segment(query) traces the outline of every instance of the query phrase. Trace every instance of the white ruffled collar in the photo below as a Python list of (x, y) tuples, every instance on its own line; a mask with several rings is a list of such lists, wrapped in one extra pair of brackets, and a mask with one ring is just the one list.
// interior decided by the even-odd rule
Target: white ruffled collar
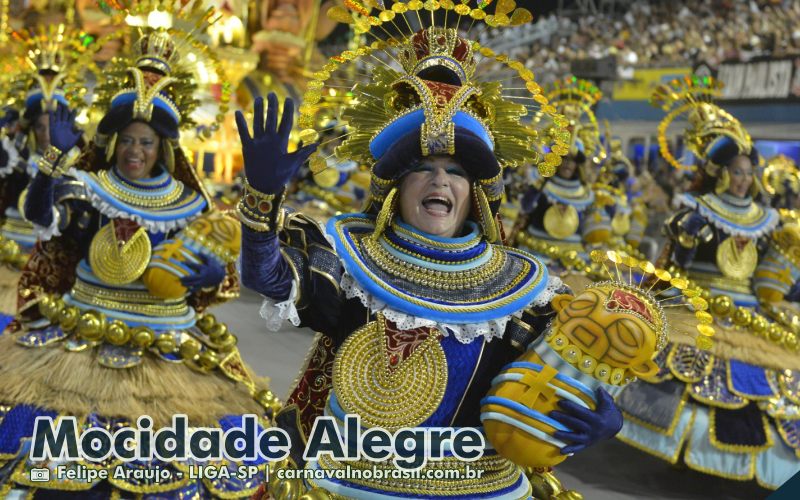
[[(163, 188), (164, 194), (169, 194), (174, 191), (179, 195), (174, 201), (166, 205), (151, 209), (147, 207), (134, 205), (121, 199), (105, 189), (97, 174), (72, 168), (70, 174), (82, 182), (86, 188), (90, 204), (103, 215), (110, 219), (123, 218), (135, 221), (152, 233), (165, 233), (184, 228), (207, 207), (206, 201), (199, 193), (195, 192), (165, 173), (166, 177), (170, 180), (169, 185)], [(120, 186), (129, 191), (136, 191), (137, 185)], [(159, 182), (162, 176), (153, 179), (153, 183)], [(106, 181), (114, 176), (108, 176)]]

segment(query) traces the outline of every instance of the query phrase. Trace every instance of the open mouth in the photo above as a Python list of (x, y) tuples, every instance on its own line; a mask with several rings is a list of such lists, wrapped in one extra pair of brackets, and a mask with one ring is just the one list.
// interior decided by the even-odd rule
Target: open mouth
[(138, 168), (142, 166), (143, 165), (143, 161), (136, 159), (130, 158), (126, 158), (125, 161), (126, 165), (131, 168)]
[(445, 197), (437, 195), (431, 195), (422, 200), (422, 204), (429, 213), (436, 215), (446, 215), (450, 213), (453, 207), (453, 203)]

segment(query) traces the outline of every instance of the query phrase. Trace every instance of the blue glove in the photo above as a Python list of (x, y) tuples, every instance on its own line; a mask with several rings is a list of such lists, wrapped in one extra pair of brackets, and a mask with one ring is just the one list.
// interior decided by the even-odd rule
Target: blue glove
[(76, 111), (70, 112), (67, 107), (59, 104), (57, 111), (51, 111), (49, 115), (49, 124), (50, 144), (59, 149), (64, 155), (77, 144), (82, 134), (81, 131), (75, 128)]
[(202, 264), (198, 264), (188, 263), (187, 265), (193, 273), (180, 279), (181, 283), (191, 292), (195, 292), (203, 288), (215, 286), (219, 285), (224, 279), (226, 275), (226, 270), (224, 266), (215, 260), (202, 256)]
[(700, 231), (703, 227), (707, 225), (707, 220), (696, 211), (690, 213), (688, 217), (683, 220), (681, 224), (681, 229), (691, 236), (696, 236)]
[(19, 112), (9, 107), (4, 110), (4, 115), (0, 118), (0, 128), (4, 127), (13, 123), (18, 120), (19, 116)]
[(589, 410), (571, 401), (564, 399), (557, 404), (567, 413), (556, 411), (551, 411), (549, 416), (574, 431), (571, 432), (563, 431), (557, 431), (552, 434), (555, 438), (572, 443), (560, 449), (562, 454), (567, 455), (578, 452), (603, 440), (612, 438), (621, 430), (623, 423), (623, 418), (621, 413), (615, 405), (611, 396), (603, 388), (596, 389), (597, 402), (596, 411)]
[(523, 196), (521, 200), (521, 208), (524, 213), (530, 213), (535, 209), (537, 205), (542, 192), (536, 188), (532, 186)]
[(783, 299), (790, 302), (800, 302), (800, 281), (793, 283), (791, 289), (787, 293)]
[(317, 144), (299, 147), (295, 153), (287, 153), (289, 137), (293, 125), (294, 103), (289, 97), (285, 100), (282, 118), (279, 127), (277, 122), (278, 108), (278, 98), (273, 92), (268, 97), (268, 108), (265, 124), (264, 115), (264, 100), (260, 97), (254, 101), (253, 136), (250, 137), (247, 123), (241, 111), (237, 111), (235, 117), (241, 141), (245, 175), (248, 183), (257, 190), (266, 194), (279, 194), (294, 176), (300, 167), (317, 148)]

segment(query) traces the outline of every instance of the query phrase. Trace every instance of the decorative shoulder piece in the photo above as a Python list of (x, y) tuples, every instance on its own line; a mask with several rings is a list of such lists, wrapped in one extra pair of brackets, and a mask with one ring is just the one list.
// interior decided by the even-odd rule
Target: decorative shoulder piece
[(280, 231), (283, 220), (283, 211), (281, 207), (285, 194), (285, 190), (281, 195), (267, 194), (263, 193), (253, 188), (250, 184), (245, 181), (243, 194), (237, 206), (237, 211), (240, 221), (249, 228), (255, 231), (261, 232)]

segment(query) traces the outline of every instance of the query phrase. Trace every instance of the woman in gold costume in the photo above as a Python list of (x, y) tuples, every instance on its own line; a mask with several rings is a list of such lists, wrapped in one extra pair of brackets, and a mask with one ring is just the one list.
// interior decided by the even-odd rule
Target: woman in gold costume
[[(531, 162), (535, 144), (519, 120), (525, 108), (505, 99), (497, 82), (479, 82), (479, 53), (453, 28), (430, 26), (384, 47), (391, 57), (402, 62), (402, 70), (375, 66), (371, 83), (358, 91), (358, 100), (343, 115), (354, 131), (336, 150), (343, 157), (371, 165), (370, 203), (364, 213), (348, 213), (331, 218), (324, 229), (302, 214), (287, 214), (280, 206), (286, 183), (314, 150), (312, 145), (287, 154), (292, 108), (287, 102), (279, 125), (276, 96), (269, 96), (265, 121), (263, 101), (256, 101), (252, 133), (242, 115), (237, 116), (248, 184), (238, 207), (243, 230), (242, 282), (267, 298), (261, 311), (271, 329), (278, 329), (283, 320), (321, 332), (293, 392), (276, 421), (299, 443), (305, 443), (317, 418), (326, 415), (341, 424), (347, 414), (360, 416), (362, 429), (381, 428), (393, 433), (401, 428), (423, 429), (437, 427), (481, 429), (481, 402), (499, 371), (539, 338), (554, 312), (549, 303), (562, 284), (538, 259), (526, 252), (503, 246), (497, 213), (503, 191), (502, 166)], [(524, 498), (549, 498), (564, 493), (547, 470), (528, 471), (491, 449), (471, 465), (485, 470), (481, 479), (417, 479), (316, 477), (307, 481), (283, 481), (273, 472), (268, 492), (279, 498), (292, 498), (311, 488), (314, 498)], [(545, 437), (560, 459), (613, 434), (621, 422), (605, 391), (599, 390), (596, 409), (563, 407), (542, 417), (561, 430), (574, 429), (555, 438)], [(345, 462), (336, 457), (305, 458), (294, 451), (284, 467), (326, 471), (344, 468), (393, 470), (391, 459), (373, 463), (363, 459)], [(325, 81), (337, 68), (328, 66), (310, 86), (301, 110), (301, 125), (313, 127), (314, 99), (325, 92)], [(424, 469), (464, 469), (465, 463), (447, 451), (444, 461), (429, 461)], [(551, 176), (560, 155), (549, 155), (539, 166)], [(374, 19), (392, 19), (393, 9)], [(301, 136), (315, 138), (314, 130), (303, 130)], [(311, 157), (311, 169), (325, 160)], [(554, 148), (565, 149), (563, 141), (553, 141)], [(331, 60), (346, 61), (354, 52)]]
[(596, 154), (601, 148), (599, 131), (592, 107), (602, 96), (600, 90), (589, 82), (572, 77), (556, 83), (547, 95), (557, 110), (570, 120), (569, 131), (571, 135), (569, 151), (553, 177), (543, 177), (534, 168), (529, 184), (520, 201), (522, 214), (516, 224), (516, 240), (519, 245), (545, 257), (549, 266), (559, 274), (566, 267), (584, 269), (591, 246), (607, 242), (611, 237), (611, 221), (615, 200), (609, 196), (597, 197), (592, 185), (592, 169)]
[[(81, 152), (75, 148), (81, 133), (74, 128), (74, 114), (62, 106), (49, 114), (51, 145), (44, 151), (25, 204), (25, 216), (40, 228), (40, 238), (21, 278), (21, 308), (17, 329), (0, 337), (0, 493), (7, 494), (46, 492), (59, 498), (116, 498), (140, 495), (162, 498), (245, 498), (253, 494), (263, 478), (264, 461), (248, 461), (262, 472), (249, 477), (196, 478), (187, 474), (189, 463), (153, 461), (70, 463), (109, 470), (108, 478), (90, 481), (55, 477), (45, 483), (31, 481), (30, 469), (56, 464), (31, 462), (27, 452), (36, 416), (77, 416), (80, 429), (136, 427), (139, 416), (150, 415), (154, 429), (170, 425), (174, 414), (187, 414), (190, 427), (228, 428), (240, 424), (242, 414), (256, 414), (262, 427), (270, 426), (272, 396), (241, 361), (234, 336), (204, 309), (235, 296), (239, 285), (232, 267), (239, 248), (239, 223), (215, 210), (177, 141), (180, 127), (190, 124), (196, 86), (186, 75), (178, 48), (187, 44), (173, 31), (147, 29), (117, 66), (106, 67), (107, 79), (98, 91), (98, 102), (106, 106), (93, 141)], [(161, 469), (160, 478), (134, 472)], [(224, 462), (217, 467), (235, 467), (239, 464)], [(132, 474), (115, 472), (118, 465)]]
[[(800, 276), (785, 257), (781, 244), (778, 212), (755, 201), (760, 189), (756, 169), (760, 159), (748, 134), (737, 120), (709, 100), (721, 86), (711, 79), (689, 78), (659, 87), (653, 101), (674, 110), (658, 130), (665, 134), (669, 121), (682, 112), (689, 112), (689, 128), (685, 131), (686, 143), (700, 160), (694, 190), (676, 198), (681, 207), (666, 223), (669, 244), (664, 255), (673, 267), (707, 292), (710, 305), (709, 312), (698, 311), (698, 317), (715, 318), (717, 334), (711, 350), (701, 350), (677, 337), (658, 359), (661, 371), (647, 382), (637, 382), (623, 389), (616, 399), (627, 419), (618, 439), (672, 463), (681, 461), (692, 469), (730, 479), (743, 480), (756, 479), (763, 487), (776, 488), (800, 469), (800, 441), (797, 437), (800, 413), (795, 333), (765, 319), (781, 285), (781, 299)], [(682, 167), (666, 148), (661, 153), (677, 167)]]
[(7, 321), (0, 320), (3, 329), (17, 311), (17, 287), (21, 271), (36, 240), (34, 226), (22, 217), (20, 210), (21, 197), (37, 170), (37, 162), (49, 145), (48, 112), (56, 109), (57, 105), (75, 109), (82, 106), (85, 89), (81, 90), (84, 74), (91, 65), (80, 64), (89, 52), (81, 43), (76, 33), (61, 24), (24, 33), (14, 32), (10, 44), (15, 68), (21, 68), (6, 84), (7, 98), (14, 101), (3, 121), (8, 133), (3, 135), (0, 156), (0, 209), (3, 221), (0, 230), (0, 313)]

